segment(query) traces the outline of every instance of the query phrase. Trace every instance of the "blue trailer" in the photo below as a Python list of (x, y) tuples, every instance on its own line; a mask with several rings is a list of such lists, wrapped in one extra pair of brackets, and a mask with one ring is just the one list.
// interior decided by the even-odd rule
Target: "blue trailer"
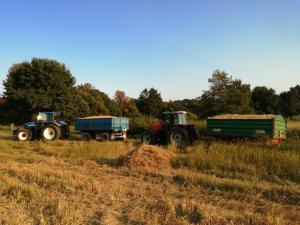
[(75, 119), (75, 130), (80, 132), (82, 140), (87, 141), (94, 139), (95, 141), (99, 136), (101, 141), (120, 140), (125, 140), (127, 136), (126, 135), (127, 131), (129, 128), (129, 119), (124, 117), (102, 116), (91, 116), (89, 117)]

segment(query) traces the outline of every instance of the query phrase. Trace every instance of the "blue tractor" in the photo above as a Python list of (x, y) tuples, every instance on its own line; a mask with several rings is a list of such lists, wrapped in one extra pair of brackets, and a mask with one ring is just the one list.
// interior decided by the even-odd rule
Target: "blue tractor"
[(13, 132), (16, 136), (17, 140), (22, 141), (27, 141), (37, 139), (51, 140), (64, 139), (68, 138), (69, 134), (69, 128), (67, 124), (63, 121), (61, 119), (60, 113), (58, 112), (39, 112), (37, 116), (35, 121), (32, 121), (24, 123), (21, 127), (19, 127)]

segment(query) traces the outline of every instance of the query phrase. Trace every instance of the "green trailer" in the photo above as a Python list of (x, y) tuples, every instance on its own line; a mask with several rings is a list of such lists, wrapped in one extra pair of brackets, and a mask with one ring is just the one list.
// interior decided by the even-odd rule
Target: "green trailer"
[(286, 139), (286, 120), (280, 115), (270, 115), (272, 114), (264, 115), (256, 115), (248, 114), (250, 115), (230, 114), (226, 114), (207, 118), (207, 135), (219, 138), (254, 138), (265, 137), (270, 138), (273, 142), (277, 143), (282, 139)]

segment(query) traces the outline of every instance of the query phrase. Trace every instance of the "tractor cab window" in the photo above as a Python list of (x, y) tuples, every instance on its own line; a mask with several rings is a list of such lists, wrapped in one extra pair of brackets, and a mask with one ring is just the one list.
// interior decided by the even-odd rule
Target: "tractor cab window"
[(172, 114), (164, 114), (163, 117), (163, 125), (167, 125), (165, 126), (172, 125), (174, 122), (174, 118)]
[(57, 121), (61, 121), (62, 119), (62, 115), (59, 113), (55, 113), (54, 116), (54, 120)]
[(50, 113), (52, 114), (47, 114), (47, 120), (48, 122), (53, 121), (54, 121), (54, 114)]
[(48, 113), (47, 116), (47, 121), (50, 122), (57, 121), (61, 121), (61, 114), (56, 112), (52, 113)]
[(37, 121), (51, 122), (56, 121), (60, 121), (61, 119), (61, 114), (59, 113), (48, 113), (40, 112), (37, 117)]
[(179, 114), (175, 114), (174, 117), (174, 124), (180, 124), (180, 121)]
[(47, 114), (43, 113), (39, 113), (37, 117), (37, 121), (47, 121)]
[(188, 124), (187, 118), (186, 114), (181, 114), (181, 124), (185, 124), (183, 125)]
[(175, 124), (180, 124), (184, 125), (187, 124), (187, 119), (186, 114), (178, 113), (180, 114), (175, 115), (175, 120), (174, 118)]

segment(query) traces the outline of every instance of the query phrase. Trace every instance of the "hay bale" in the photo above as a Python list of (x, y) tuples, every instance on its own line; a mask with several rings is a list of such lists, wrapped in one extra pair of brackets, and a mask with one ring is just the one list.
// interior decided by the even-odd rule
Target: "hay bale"
[(124, 166), (128, 167), (132, 169), (137, 168), (154, 168), (159, 169), (166, 168), (170, 167), (170, 160), (176, 156), (175, 154), (157, 146), (149, 145), (142, 145), (140, 148), (124, 156), (119, 159), (119, 166)]

